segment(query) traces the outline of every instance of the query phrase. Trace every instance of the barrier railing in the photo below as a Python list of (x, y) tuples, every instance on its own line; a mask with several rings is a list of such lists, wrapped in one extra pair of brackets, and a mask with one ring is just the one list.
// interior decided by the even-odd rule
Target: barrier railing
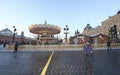
[[(18, 46), (18, 50), (74, 50), (83, 48), (83, 44), (76, 44), (78, 45), (74, 44), (65, 44), (61, 45), (20, 45)], [(107, 48), (106, 44), (92, 44), (93, 48)], [(120, 43), (111, 43), (111, 47), (118, 48), (120, 48)], [(15, 49), (14, 48), (14, 45), (12, 44), (9, 45), (8, 46), (7, 44), (6, 49), (11, 50)]]

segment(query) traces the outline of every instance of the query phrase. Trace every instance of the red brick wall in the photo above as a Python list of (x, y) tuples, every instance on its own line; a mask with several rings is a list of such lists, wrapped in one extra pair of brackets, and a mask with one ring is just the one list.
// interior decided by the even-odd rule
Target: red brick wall
[[(11, 43), (13, 42), (13, 36), (6, 36), (0, 35), (0, 43), (4, 43), (5, 41)], [(20, 37), (15, 37), (14, 42), (22, 43), (22, 39), (24, 42), (25, 43), (27, 43), (33, 41), (25, 38), (23, 38), (23, 39)]]

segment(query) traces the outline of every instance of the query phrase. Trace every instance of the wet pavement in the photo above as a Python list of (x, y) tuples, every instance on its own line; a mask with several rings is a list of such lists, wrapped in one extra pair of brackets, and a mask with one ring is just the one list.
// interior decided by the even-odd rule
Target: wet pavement
[[(87, 56), (84, 55), (83, 51), (55, 51), (52, 58), (50, 63), (46, 72), (46, 75), (119, 75), (120, 73), (120, 50), (118, 49), (114, 49), (110, 51), (102, 50), (94, 50), (94, 53)], [(42, 70), (47, 62), (52, 52), (53, 51), (18, 51), (17, 53), (13, 53), (13, 51), (4, 51), (0, 50), (0, 75), (40, 75), (42, 71)]]
[(24, 51), (16, 53), (10, 52), (4, 52), (6, 51), (2, 52), (4, 51), (0, 52), (0, 75), (39, 75), (47, 61), (48, 58), (51, 52), (42, 52), (38, 51), (32, 52), (29, 51), (29, 52)]
[(93, 54), (91, 54), (87, 56), (84, 55), (83, 51), (63, 51), (55, 52), (55, 53), (51, 61), (52, 63), (51, 62), (47, 71), (47, 75), (119, 75), (120, 73), (120, 51), (118, 50), (113, 50), (109, 51), (103, 50), (98, 50), (93, 52), (95, 53)]

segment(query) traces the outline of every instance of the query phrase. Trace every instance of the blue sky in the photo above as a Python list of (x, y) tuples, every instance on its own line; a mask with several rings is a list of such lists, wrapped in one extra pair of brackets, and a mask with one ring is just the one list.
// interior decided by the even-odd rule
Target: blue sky
[(47, 23), (59, 26), (61, 27), (61, 33), (57, 36), (59, 36), (62, 38), (64, 38), (65, 37), (63, 28), (67, 25), (69, 26), (69, 36), (73, 36), (76, 29), (77, 31), (77, 28), (80, 32), (81, 34), (87, 23), (91, 24), (92, 27), (95, 27), (102, 24), (100, 23), (109, 17), (107, 16), (112, 16), (116, 14), (120, 8), (120, 0), (0, 0), (0, 29), (1, 31), (4, 27), (5, 29), (7, 24), (8, 25), (7, 27), (12, 30), (13, 30), (12, 26), (16, 26), (18, 34), (21, 34), (21, 31), (24, 31), (25, 36), (28, 36), (33, 37), (33, 34), (30, 33), (28, 29), (28, 26), (32, 24), (39, 24), (39, 23), (43, 24), (46, 19), (47, 21)]

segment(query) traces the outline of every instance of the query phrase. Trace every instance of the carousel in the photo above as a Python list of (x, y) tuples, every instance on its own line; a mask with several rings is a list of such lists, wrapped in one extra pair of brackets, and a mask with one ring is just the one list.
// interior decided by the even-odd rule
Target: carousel
[(44, 24), (34, 24), (29, 26), (29, 30), (31, 33), (39, 35), (39, 37), (37, 41), (41, 43), (42, 44), (54, 44), (58, 42), (58, 38), (53, 37), (55, 36), (53, 35), (58, 34), (61, 32), (61, 28), (58, 26), (53, 25), (49, 24), (47, 24), (46, 20)]

